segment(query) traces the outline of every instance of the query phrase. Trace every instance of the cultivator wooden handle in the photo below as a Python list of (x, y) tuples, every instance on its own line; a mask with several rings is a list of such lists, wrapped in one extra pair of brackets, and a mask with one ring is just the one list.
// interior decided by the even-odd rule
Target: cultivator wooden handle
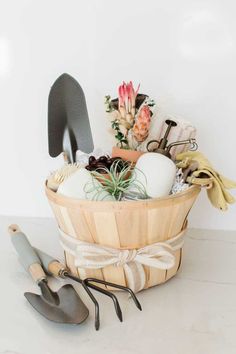
[(67, 270), (66, 266), (53, 257), (45, 253), (38, 249), (35, 249), (36, 252), (41, 261), (41, 262), (46, 273), (58, 277), (64, 277), (63, 273)]

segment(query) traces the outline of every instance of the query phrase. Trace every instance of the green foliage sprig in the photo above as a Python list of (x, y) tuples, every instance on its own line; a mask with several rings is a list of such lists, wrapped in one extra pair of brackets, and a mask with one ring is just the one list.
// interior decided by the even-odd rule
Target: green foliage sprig
[(115, 129), (115, 137), (118, 141), (118, 145), (119, 144), (121, 148), (128, 148), (126, 149), (130, 148), (128, 146), (128, 141), (124, 134), (122, 133), (120, 129), (120, 125), (118, 121), (119, 120), (114, 120), (113, 122), (112, 120), (112, 124), (111, 126), (114, 131)]

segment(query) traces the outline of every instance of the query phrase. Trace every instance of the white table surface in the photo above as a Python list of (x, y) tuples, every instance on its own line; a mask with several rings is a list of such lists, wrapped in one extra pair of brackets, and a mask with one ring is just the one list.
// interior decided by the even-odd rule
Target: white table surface
[[(96, 294), (101, 306), (101, 329), (95, 332), (94, 323), (93, 306), (81, 288), (77, 288), (82, 298), (89, 308), (90, 314), (86, 322), (78, 326), (56, 324), (46, 320), (33, 310), (22, 294), (26, 291), (33, 291), (38, 292), (38, 288), (33, 283), (20, 264), (6, 231), (7, 226), (11, 223), (18, 223), (34, 245), (43, 249), (55, 256), (63, 255), (58, 242), (55, 221), (51, 219), (34, 218), (0, 217), (1, 238), (0, 259), (1, 282), (0, 315), (0, 354), (101, 354), (154, 354), (158, 353), (169, 354), (236, 354), (236, 232), (196, 230), (189, 230), (186, 240), (182, 267), (178, 274), (167, 283), (151, 289), (141, 292), (138, 296), (143, 308), (142, 312), (138, 311), (125, 294), (118, 294), (124, 317), (124, 322), (120, 323), (115, 315), (111, 301), (104, 296)], [(58, 282), (51, 282), (52, 287), (57, 288), (62, 284)]]

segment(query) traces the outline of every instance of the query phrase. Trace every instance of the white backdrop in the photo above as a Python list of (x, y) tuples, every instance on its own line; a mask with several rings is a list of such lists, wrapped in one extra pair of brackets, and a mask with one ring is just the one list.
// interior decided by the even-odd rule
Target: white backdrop
[[(150, 0), (120, 1), (102, 0), (46, 0), (0, 0), (0, 115), (1, 119), (0, 140), (2, 155), (2, 162), (0, 182), (0, 214), (13, 215), (48, 216), (52, 215), (44, 195), (43, 185), (48, 172), (61, 164), (61, 158), (53, 160), (47, 154), (47, 99), (50, 86), (61, 73), (68, 72), (80, 82), (86, 94), (89, 113), (95, 145), (105, 148), (111, 147), (111, 139), (107, 131), (107, 121), (104, 113), (103, 96), (108, 93), (116, 97), (116, 88), (122, 80), (133, 80), (135, 84), (141, 83), (141, 90), (157, 100), (160, 106), (168, 112), (181, 116), (193, 122), (198, 130), (198, 141), (200, 148), (220, 171), (227, 176), (236, 179), (236, 164), (235, 160), (236, 142), (236, 24), (235, 20), (236, 4), (234, 0)], [(232, 206), (226, 214), (211, 207), (203, 191), (191, 214), (190, 226), (204, 228), (236, 229), (236, 207)]]

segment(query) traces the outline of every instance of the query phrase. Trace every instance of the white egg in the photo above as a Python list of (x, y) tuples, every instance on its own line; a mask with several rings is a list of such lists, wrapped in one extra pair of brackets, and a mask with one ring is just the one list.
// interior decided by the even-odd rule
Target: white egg
[[(172, 186), (174, 182), (176, 171), (176, 167), (173, 161), (169, 158), (159, 153), (150, 152), (144, 154), (139, 158), (137, 162), (133, 173), (135, 174), (135, 181), (138, 182), (145, 187), (148, 195), (153, 198), (162, 197), (166, 196), (170, 193)], [(131, 186), (132, 191), (137, 188)]]

